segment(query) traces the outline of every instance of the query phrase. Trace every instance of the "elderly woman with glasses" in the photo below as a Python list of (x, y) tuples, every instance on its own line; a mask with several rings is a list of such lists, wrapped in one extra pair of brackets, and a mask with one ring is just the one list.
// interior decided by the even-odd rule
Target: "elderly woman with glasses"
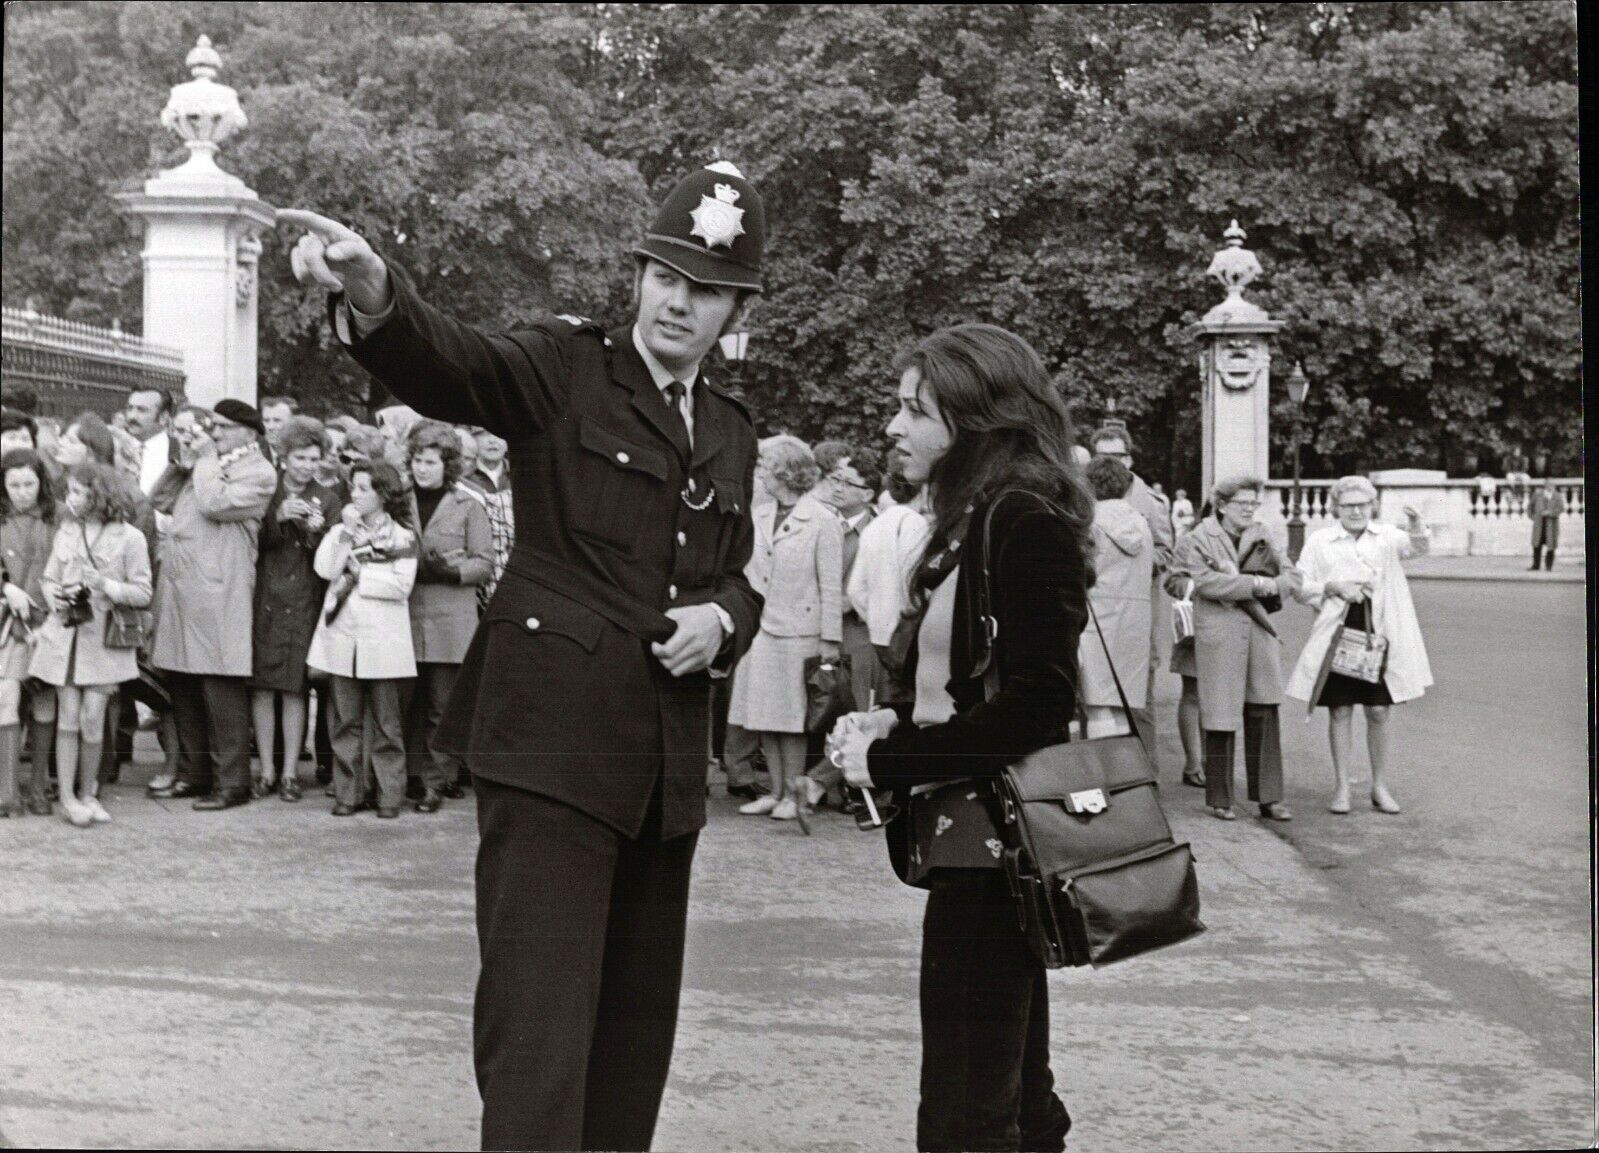
[(1263, 481), (1241, 474), (1218, 481), (1213, 492), (1215, 512), (1177, 542), (1171, 570), (1175, 579), (1193, 581), (1195, 662), (1204, 753), (1206, 803), (1213, 817), (1233, 821), (1233, 769), (1237, 731), (1243, 728), (1248, 798), (1257, 803), (1263, 819), (1287, 821), (1292, 815), (1283, 801), (1283, 778), (1278, 710), (1283, 694), (1279, 638), (1267, 614), (1280, 608), (1285, 596), (1297, 596), (1301, 579), (1254, 519), (1262, 501)]
[[(1337, 481), (1330, 492), (1339, 522), (1310, 534), (1297, 565), (1304, 581), (1298, 599), (1319, 610), (1312, 632), (1289, 680), (1286, 694), (1329, 710), (1329, 735), (1335, 789), (1327, 807), (1334, 815), (1350, 813), (1350, 768), (1354, 709), (1358, 705), (1365, 710), (1371, 774), (1370, 803), (1380, 812), (1397, 815), (1401, 810), (1384, 783), (1390, 748), (1390, 710), (1393, 705), (1421, 697), (1433, 678), (1401, 561), (1430, 551), (1430, 534), (1415, 508), (1405, 507), (1406, 529), (1375, 521), (1377, 493), (1366, 477), (1347, 476)], [(1334, 642), (1341, 627), (1381, 637), (1387, 647), (1379, 680), (1374, 683), (1331, 670)]]

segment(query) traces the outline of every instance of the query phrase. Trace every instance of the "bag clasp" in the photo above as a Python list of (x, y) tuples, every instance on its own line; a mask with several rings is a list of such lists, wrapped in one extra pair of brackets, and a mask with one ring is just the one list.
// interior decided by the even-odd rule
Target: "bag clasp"
[(1104, 790), (1097, 788), (1069, 793), (1069, 805), (1072, 813), (1097, 813), (1105, 811), (1108, 805)]

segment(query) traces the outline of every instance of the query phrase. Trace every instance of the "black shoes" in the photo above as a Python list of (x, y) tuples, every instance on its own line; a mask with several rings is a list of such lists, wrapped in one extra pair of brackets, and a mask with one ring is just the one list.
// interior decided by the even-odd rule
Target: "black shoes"
[(430, 787), (425, 790), (423, 797), (416, 802), (413, 807), (417, 813), (432, 813), (438, 811), (443, 801), (443, 793), (442, 789)]
[(751, 801), (767, 794), (767, 790), (758, 784), (752, 783), (743, 785), (729, 785), (726, 791), (729, 796)]
[(204, 796), (208, 790), (199, 787), (189, 782), (183, 781), (177, 781), (165, 787), (151, 790), (147, 790), (150, 797), (161, 799), (184, 799)]
[(371, 806), (363, 802), (353, 805), (340, 802), (334, 805), (330, 814), (339, 817), (350, 816), (365, 810)]
[(453, 800), (463, 798), (465, 794), (462, 786), (456, 782), (448, 782), (439, 786), (437, 790), (442, 797)]
[(251, 799), (249, 791), (219, 791), (195, 800), (192, 807), (195, 811), (220, 811), (245, 804)]

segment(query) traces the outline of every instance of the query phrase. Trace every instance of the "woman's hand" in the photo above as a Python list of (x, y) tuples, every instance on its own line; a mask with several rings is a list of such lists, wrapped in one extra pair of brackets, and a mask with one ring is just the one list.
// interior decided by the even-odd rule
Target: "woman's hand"
[(855, 788), (874, 788), (867, 766), (867, 751), (873, 741), (887, 737), (898, 723), (897, 715), (891, 709), (878, 709), (868, 713), (857, 712), (848, 714), (837, 721), (826, 743), (827, 758), (833, 766), (842, 770), (848, 783)]
[(307, 529), (312, 532), (319, 532), (325, 524), (325, 519), (319, 504), (315, 503), (308, 503), (304, 523)]
[(278, 513), (278, 521), (300, 520), (304, 521), (308, 516), (308, 505), (302, 498), (290, 497), (281, 502)]
[(1362, 603), (1366, 598), (1370, 590), (1369, 583), (1351, 580), (1333, 580), (1326, 583), (1326, 589), (1327, 593), (1353, 604)]
[(824, 663), (836, 663), (841, 657), (841, 646), (839, 642), (823, 640), (820, 643), (819, 653)]
[(345, 505), (341, 515), (341, 522), (346, 529), (353, 531), (361, 525), (361, 515), (353, 503)]
[(1418, 510), (1408, 505), (1402, 508), (1407, 519), (1407, 529), (1412, 534), (1420, 533), (1425, 527)]
[(23, 588), (13, 583), (8, 582), (4, 585), (3, 592), (5, 603), (16, 616), (26, 619), (35, 606)]

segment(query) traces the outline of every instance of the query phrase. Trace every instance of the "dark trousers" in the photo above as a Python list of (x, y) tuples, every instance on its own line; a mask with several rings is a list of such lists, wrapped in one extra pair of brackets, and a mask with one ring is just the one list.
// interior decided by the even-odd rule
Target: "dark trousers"
[(331, 733), (335, 759), (334, 770), (335, 800), (342, 804), (360, 804), (376, 781), (378, 805), (382, 807), (400, 807), (404, 798), (406, 762), (400, 701), (401, 679), (359, 679), (333, 675)]
[(331, 738), (332, 691), (330, 682), (326, 679), (311, 682), (308, 687), (310, 692), (315, 692), (317, 699), (316, 716), (312, 739), (316, 769), (316, 782), (321, 785), (332, 783), (333, 763), (334, 759)]
[(481, 968), (474, 1010), (475, 1065), (483, 1107), (482, 1142), (484, 1149), (591, 1150), (647, 1150), (650, 1145), (671, 1057), (678, 1009), (690, 871), (698, 833), (660, 842), (660, 786), (638, 839), (630, 840), (578, 810), (522, 790), (475, 777), (480, 838), (476, 875)]
[[(1263, 804), (1280, 802), (1284, 795), (1278, 705), (1245, 704), (1243, 717), (1247, 795), (1249, 800)], [(1206, 784), (1206, 804), (1211, 807), (1231, 807), (1233, 803), (1233, 785), (1236, 732), (1205, 730), (1203, 735)]]
[(245, 678), (162, 671), (170, 695), (179, 744), (177, 779), (203, 791), (211, 789), (234, 794), (248, 793), (250, 786), (251, 713)]
[(430, 741), (441, 719), (460, 666), (456, 664), (418, 662), (416, 676), (402, 691), (402, 706), (404, 714), (404, 744), (406, 752), (408, 778), (418, 780), (428, 787), (437, 788), (456, 781), (457, 765), (454, 759), (433, 751)]
[(916, 1147), (924, 1153), (953, 1153), (957, 1151), (1062, 1151), (1072, 1121), (1055, 1091), (1049, 1060), (1049, 1006), (1045, 970), (1030, 952), (1021, 933), (1002, 870), (950, 870), (929, 894), (924, 914), (920, 993), (923, 1046)]

